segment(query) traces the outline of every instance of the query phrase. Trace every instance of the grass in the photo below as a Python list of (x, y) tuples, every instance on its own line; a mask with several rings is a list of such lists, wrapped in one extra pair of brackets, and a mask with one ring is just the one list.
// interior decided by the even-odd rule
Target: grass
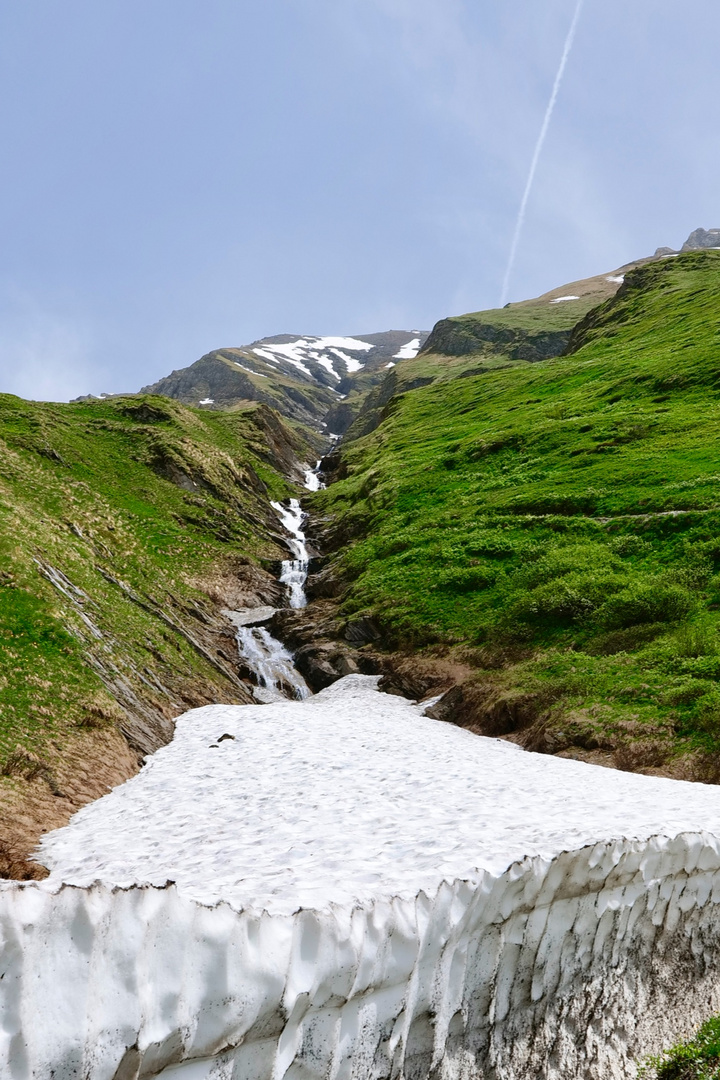
[[(507, 688), (530, 688), (541, 705), (560, 719), (572, 711), (600, 708), (594, 725), (604, 730), (633, 721), (679, 750), (720, 750), (720, 460), (717, 437), (720, 414), (720, 255), (709, 251), (651, 264), (631, 272), (618, 296), (592, 311), (573, 334), (571, 355), (442, 380), (397, 396), (385, 405), (379, 428), (343, 449), (341, 479), (314, 497), (317, 508), (337, 523), (337, 536), (352, 539), (337, 559), (347, 584), (343, 605), (347, 616), (366, 612), (382, 624), (390, 647), (464, 646), (474, 649), (480, 669), (503, 670)], [(418, 359), (442, 368), (442, 356)]]
[(204, 628), (213, 614), (204, 583), (216, 573), (232, 574), (238, 565), (281, 557), (272, 533), (277, 529), (267, 498), (282, 499), (295, 492), (282, 475), (274, 445), (280, 440), (302, 457), (306, 449), (303, 439), (262, 406), (229, 413), (200, 412), (163, 398), (141, 396), (67, 405), (35, 403), (0, 395), (0, 777), (0, 786), (16, 783), (23, 761), (54, 756), (68, 739), (91, 727), (124, 719), (114, 689), (125, 687), (119, 698), (126, 712), (134, 698), (161, 715), (175, 715), (185, 703), (237, 697), (232, 660), (204, 647)]

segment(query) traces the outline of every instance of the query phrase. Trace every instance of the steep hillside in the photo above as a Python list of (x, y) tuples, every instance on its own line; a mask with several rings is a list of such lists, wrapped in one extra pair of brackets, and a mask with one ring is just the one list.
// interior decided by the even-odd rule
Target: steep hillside
[(494, 369), (539, 362), (560, 355), (567, 349), (573, 327), (593, 308), (615, 295), (629, 270), (654, 260), (654, 258), (635, 261), (612, 272), (573, 282), (550, 291), (536, 298), (495, 309), (446, 318), (436, 324), (416, 357), (407, 359), (364, 395), (355, 418), (344, 435), (346, 443), (371, 432), (383, 420), (385, 407), (397, 395), (431, 383), (482, 374)]
[(302, 479), (301, 460), (314, 457), (315, 449), (264, 405), (230, 413), (202, 413), (166, 399), (139, 396), (73, 405), (39, 404), (0, 396), (0, 765), (0, 876), (33, 872), (22, 860), (42, 830), (63, 823), (77, 807), (133, 774), (141, 757), (170, 739), (173, 717), (191, 706), (220, 701), (241, 703), (253, 700), (239, 663), (233, 625), (222, 615), (222, 608), (279, 601), (275, 576), (262, 568), (287, 555), (278, 519), (267, 501), (296, 493), (288, 479)]
[[(672, 770), (714, 780), (719, 774), (715, 756), (720, 749), (720, 505), (717, 498), (718, 475), (720, 254), (710, 251), (654, 261), (628, 273), (616, 296), (592, 310), (572, 333), (568, 356), (461, 374), (390, 398), (377, 429), (333, 454), (335, 483), (313, 497), (326, 550), (337, 554), (315, 579), (315, 595), (337, 594), (349, 634), (369, 642), (361, 651), (416, 689), (433, 685), (433, 671), (463, 684), (453, 691), (451, 715), (479, 731), (509, 735), (528, 746), (633, 768)], [(412, 362), (443, 367), (443, 357), (426, 355)]]
[(263, 339), (244, 347), (215, 350), (188, 367), (144, 388), (143, 392), (165, 395), (191, 405), (199, 405), (209, 409), (229, 409), (250, 400), (263, 402), (274, 407), (285, 416), (333, 434), (343, 434), (354, 417), (363, 394), (383, 378), (387, 371), (401, 361), (415, 356), (427, 337), (427, 332), (392, 331), (355, 337), (323, 337), (283, 335)]

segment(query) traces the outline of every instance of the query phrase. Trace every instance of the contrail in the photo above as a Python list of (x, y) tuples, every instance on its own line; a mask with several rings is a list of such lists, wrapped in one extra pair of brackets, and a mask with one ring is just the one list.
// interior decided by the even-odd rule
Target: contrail
[(537, 168), (558, 96), (562, 80), (573, 44), (584, 1), (577, 0), (574, 16), (567, 36), (564, 49), (533, 156), (517, 219), (503, 284), (500, 306), (504, 306), (507, 301), (510, 281), (516, 258), (519, 242), (525, 219), (527, 207)]

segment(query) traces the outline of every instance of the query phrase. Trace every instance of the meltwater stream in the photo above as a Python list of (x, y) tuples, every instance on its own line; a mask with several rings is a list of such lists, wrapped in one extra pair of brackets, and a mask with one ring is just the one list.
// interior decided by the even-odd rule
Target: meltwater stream
[[(227, 613), (237, 627), (237, 642), (241, 656), (257, 677), (259, 683), (252, 691), (258, 701), (265, 703), (291, 698), (303, 700), (312, 694), (302, 676), (295, 668), (292, 655), (281, 642), (272, 636), (261, 624), (269, 619), (274, 612), (272, 608), (259, 608)], [(287, 507), (278, 502), (271, 502), (289, 536), (288, 544), (295, 558), (282, 561), (280, 580), (288, 589), (289, 606), (296, 610), (306, 606), (305, 584), (307, 579), (309, 560), (302, 524), (306, 516), (297, 499), (291, 499)], [(323, 486), (318, 475), (320, 464), (319, 460), (315, 469), (305, 471), (305, 487), (313, 492)]]

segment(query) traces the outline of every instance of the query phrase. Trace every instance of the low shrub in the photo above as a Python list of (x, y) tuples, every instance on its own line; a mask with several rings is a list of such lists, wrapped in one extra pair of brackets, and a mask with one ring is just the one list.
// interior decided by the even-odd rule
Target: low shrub
[(677, 1044), (665, 1052), (648, 1058), (643, 1064), (639, 1073), (641, 1080), (716, 1080), (720, 1075), (720, 1017), (713, 1017), (704, 1023), (692, 1039)]
[(584, 652), (594, 656), (611, 656), (620, 653), (635, 652), (667, 631), (667, 625), (663, 623), (648, 623), (634, 626), (597, 635), (586, 642), (582, 647)]
[(673, 643), (678, 656), (689, 658), (697, 658), (703, 656), (716, 656), (720, 650), (720, 640), (715, 626), (707, 622), (687, 623), (680, 627), (674, 636)]
[(597, 622), (608, 630), (623, 629), (641, 624), (656, 623), (674, 623), (688, 616), (693, 606), (693, 599), (687, 590), (678, 585), (655, 582), (638, 582), (610, 597), (597, 612)]

